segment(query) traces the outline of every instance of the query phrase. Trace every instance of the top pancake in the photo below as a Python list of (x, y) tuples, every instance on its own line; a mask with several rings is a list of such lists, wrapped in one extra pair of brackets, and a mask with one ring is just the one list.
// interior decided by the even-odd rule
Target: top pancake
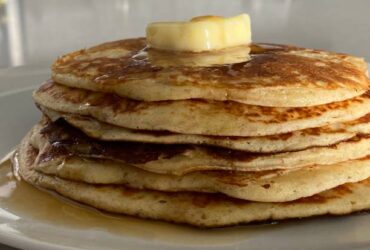
[[(159, 67), (150, 63), (147, 54), (151, 52), (146, 47), (145, 39), (138, 38), (107, 43), (61, 56), (53, 65), (53, 79), (60, 84), (97, 91), (115, 93), (121, 96), (144, 101), (179, 100), (196, 98), (214, 100), (229, 100), (253, 105), (283, 107), (295, 107), (312, 106), (345, 100), (363, 94), (368, 88), (369, 81), (366, 75), (367, 66), (363, 59), (347, 55), (282, 45), (255, 44), (251, 45), (251, 61), (236, 64), (207, 67)], [(178, 52), (174, 57), (185, 56)]]

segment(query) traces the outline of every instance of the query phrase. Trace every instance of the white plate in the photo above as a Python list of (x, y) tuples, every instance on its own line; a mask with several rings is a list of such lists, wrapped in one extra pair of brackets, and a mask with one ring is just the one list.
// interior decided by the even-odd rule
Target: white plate
[[(132, 218), (122, 218), (122, 231), (128, 233), (112, 234), (103, 225), (95, 225), (87, 230), (37, 220), (2, 206), (0, 201), (0, 242), (16, 247), (31, 249), (184, 249), (212, 248), (217, 249), (331, 249), (370, 248), (370, 214), (365, 213), (339, 217), (323, 217), (301, 220), (297, 220), (271, 225), (257, 225), (208, 230), (193, 229), (189, 227), (172, 225), (166, 223), (149, 221)], [(22, 67), (20, 68), (0, 71), (0, 112), (1, 116), (0, 129), (0, 155), (4, 155), (12, 149), (18, 143), (28, 130), (39, 118), (40, 114), (33, 104), (31, 96), (32, 87), (49, 77), (47, 67)]]

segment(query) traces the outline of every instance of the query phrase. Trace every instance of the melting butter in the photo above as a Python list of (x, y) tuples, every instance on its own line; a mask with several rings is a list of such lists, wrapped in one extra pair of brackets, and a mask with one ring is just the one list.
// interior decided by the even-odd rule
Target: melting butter
[(209, 67), (217, 65), (223, 65), (239, 63), (245, 62), (250, 60), (250, 46), (240, 46), (221, 50), (205, 52), (198, 53), (184, 52), (172, 52), (160, 50), (149, 48), (147, 51), (147, 56), (150, 63), (155, 66), (160, 67)]
[(242, 14), (234, 17), (227, 18), (215, 16), (208, 16), (196, 17), (187, 22), (156, 22), (148, 25), (146, 31), (146, 38), (149, 46), (156, 49), (174, 51), (186, 51), (197, 52), (217, 50), (244, 45), (247, 45), (251, 43), (251, 27), (249, 14)]

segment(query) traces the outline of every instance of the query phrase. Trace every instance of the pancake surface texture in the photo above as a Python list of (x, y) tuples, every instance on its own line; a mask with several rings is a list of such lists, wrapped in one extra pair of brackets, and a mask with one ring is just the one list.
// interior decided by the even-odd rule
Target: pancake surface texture
[(215, 227), (260, 221), (307, 217), (317, 215), (332, 214), (336, 215), (345, 214), (370, 208), (370, 184), (369, 180), (351, 184), (346, 184), (313, 196), (290, 202), (280, 203), (254, 202), (231, 198), (218, 194), (204, 194), (188, 192), (168, 193), (156, 191), (132, 189), (123, 186), (103, 185), (98, 186), (66, 180), (39, 173), (34, 170), (34, 162), (37, 155), (37, 150), (29, 145), (29, 134), (22, 142), (14, 159), (20, 175), (30, 184), (56, 192), (66, 197), (109, 212), (133, 215), (144, 218), (157, 219), (203, 227)]
[[(267, 44), (252, 44), (251, 49), (251, 60), (243, 63), (210, 67), (158, 67), (149, 60), (151, 49), (146, 48), (145, 39), (139, 38), (106, 43), (89, 49), (77, 51), (61, 57), (53, 64), (53, 80), (68, 86), (104, 92), (116, 93), (121, 96), (133, 99), (148, 101), (180, 100), (197, 98), (224, 101), (235, 101), (255, 105), (279, 107), (300, 107), (317, 105), (341, 101), (363, 94), (368, 88), (368, 82), (366, 74), (367, 66), (363, 59), (343, 54), (299, 48), (291, 46)], [(175, 53), (174, 57), (183, 56)]]

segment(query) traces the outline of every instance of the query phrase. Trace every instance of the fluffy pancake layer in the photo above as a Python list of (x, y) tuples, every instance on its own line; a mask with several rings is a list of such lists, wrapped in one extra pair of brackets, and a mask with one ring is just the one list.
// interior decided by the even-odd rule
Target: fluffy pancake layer
[[(53, 65), (53, 79), (62, 84), (73, 87), (103, 92), (115, 93), (120, 96), (143, 101), (183, 100), (195, 98), (222, 101), (234, 101), (248, 104), (275, 107), (301, 107), (317, 105), (341, 101), (363, 94), (368, 88), (369, 83), (366, 74), (367, 66), (363, 59), (343, 54), (299, 48), (292, 46), (265, 44), (252, 44), (251, 49), (251, 60), (243, 63), (213, 67), (158, 67), (150, 61), (151, 50), (146, 48), (145, 39), (140, 38), (124, 40), (102, 44), (89, 49), (77, 51), (60, 57)], [(183, 57), (183, 54), (176, 54), (172, 57)]]
[(366, 115), (370, 109), (370, 99), (368, 93), (345, 101), (310, 107), (294, 108), (282, 108), (255, 106), (232, 102), (224, 102), (204, 100), (192, 100), (149, 102), (136, 101), (119, 97), (115, 95), (62, 86), (53, 82), (47, 82), (36, 91), (33, 96), (37, 104), (56, 111), (90, 116), (100, 121), (131, 129), (135, 129), (161, 131), (165, 130), (177, 133), (222, 136), (259, 136), (280, 134), (308, 128), (320, 127), (329, 124), (351, 121)]

